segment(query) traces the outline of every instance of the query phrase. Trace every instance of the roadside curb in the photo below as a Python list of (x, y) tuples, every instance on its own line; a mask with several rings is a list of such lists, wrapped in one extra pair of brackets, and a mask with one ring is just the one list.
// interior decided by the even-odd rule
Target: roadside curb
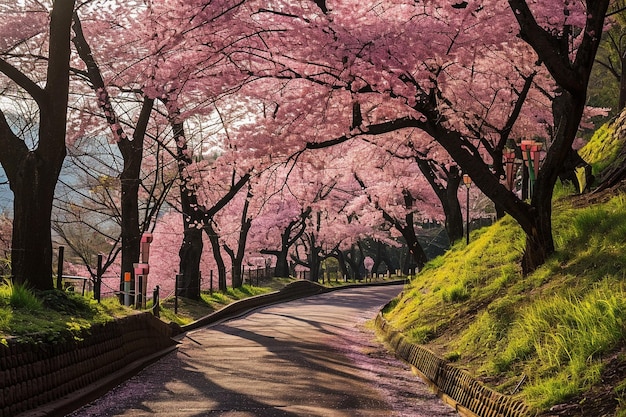
[(176, 335), (207, 326), (244, 315), (255, 309), (282, 302), (285, 302), (327, 292), (327, 288), (319, 284), (309, 281), (294, 281), (278, 291), (251, 297), (236, 301), (214, 312), (191, 323), (180, 327), (179, 331)]
[(529, 407), (521, 401), (509, 396), (497, 392), (487, 387), (478, 381), (465, 371), (453, 366), (422, 346), (408, 342), (404, 335), (392, 327), (384, 318), (381, 310), (377, 316), (375, 322), (377, 329), (396, 356), (411, 366), (413, 370), (441, 399), (452, 407), (460, 414), (466, 417), (529, 417), (533, 415)]
[(315, 282), (304, 280), (299, 280), (291, 283), (278, 291), (247, 298), (232, 303), (220, 309), (185, 326), (179, 326), (178, 330), (174, 329), (174, 336), (203, 327), (217, 324), (223, 321), (242, 316), (256, 309), (278, 303), (286, 302), (315, 295), (346, 289), (367, 286), (377, 286), (396, 285), (403, 284), (405, 280), (382, 281), (366, 283), (349, 284), (347, 285), (329, 288)]

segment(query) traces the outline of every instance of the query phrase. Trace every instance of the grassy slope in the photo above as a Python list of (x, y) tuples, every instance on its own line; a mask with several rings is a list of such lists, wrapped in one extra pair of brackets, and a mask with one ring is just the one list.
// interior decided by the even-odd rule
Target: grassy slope
[[(4, 285), (0, 285), (0, 344), (9, 337), (40, 343), (52, 343), (56, 341), (82, 337), (83, 332), (88, 330), (93, 324), (111, 321), (124, 316), (138, 313), (134, 308), (121, 306), (115, 298), (103, 299), (102, 304), (75, 294), (51, 291), (35, 297), (31, 291), (19, 286), (15, 287), (6, 281)], [(174, 322), (183, 325), (207, 315), (234, 301), (260, 294), (278, 290), (293, 280), (289, 279), (275, 279), (262, 283), (261, 287), (244, 286), (238, 289), (230, 289), (224, 294), (220, 292), (202, 293), (202, 300), (198, 301), (179, 299), (178, 314), (174, 314), (174, 299), (170, 298), (162, 301), (161, 319), (166, 322)], [(152, 307), (150, 301), (148, 308)]]
[(626, 112), (624, 112), (611, 123), (607, 123), (597, 129), (587, 145), (579, 151), (582, 158), (593, 166), (594, 170), (594, 174), (597, 174), (613, 164), (624, 162), (616, 159), (620, 156), (620, 151), (626, 138)]
[(472, 234), (469, 247), (460, 242), (446, 254), (432, 261), (407, 287), (386, 314), (388, 319), (414, 341), (425, 345), (443, 357), (456, 362), (490, 385), (508, 394), (524, 375), (529, 378), (520, 394), (528, 403), (544, 409), (585, 391), (592, 385), (599, 382), (604, 360), (623, 347), (626, 336), (626, 291), (623, 284), (626, 267), (626, 195), (620, 194), (604, 202), (585, 207), (575, 207), (575, 200), (563, 199), (556, 204), (554, 222), (557, 253), (541, 268), (529, 276), (523, 277), (518, 266), (522, 247), (522, 233), (512, 219), (506, 218), (494, 225)]
[[(626, 348), (626, 238), (626, 187), (600, 195), (567, 197), (568, 190), (557, 190), (553, 218), (554, 234), (557, 251), (544, 266), (529, 276), (522, 276), (519, 264), (523, 247), (523, 234), (515, 222), (508, 217), (491, 226), (472, 233), (470, 246), (461, 241), (447, 253), (431, 261), (392, 304), (386, 313), (387, 318), (415, 342), (423, 344), (441, 356), (468, 370), (487, 384), (504, 393), (511, 393), (524, 375), (527, 379), (517, 395), (541, 411), (556, 404), (593, 397), (589, 393), (601, 386), (608, 373), (612, 374), (611, 385), (603, 390), (614, 404), (626, 402), (626, 374), (615, 375), (614, 368), (626, 369), (626, 356), (620, 352)], [(595, 155), (594, 163), (602, 164), (599, 147), (615, 149), (606, 128), (588, 146), (587, 155)]]

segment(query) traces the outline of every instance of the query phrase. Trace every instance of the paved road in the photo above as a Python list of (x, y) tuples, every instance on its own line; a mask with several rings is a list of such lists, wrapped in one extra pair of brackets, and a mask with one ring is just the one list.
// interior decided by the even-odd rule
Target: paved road
[(380, 307), (399, 292), (400, 286), (387, 286), (343, 290), (260, 309), (244, 317), (187, 333), (178, 349), (95, 402), (73, 413), (73, 417), (96, 416), (172, 416), (277, 417), (308, 416), (325, 417), (446, 416), (456, 414), (441, 402), (415, 377), (405, 365), (390, 356), (364, 324), (374, 317)]

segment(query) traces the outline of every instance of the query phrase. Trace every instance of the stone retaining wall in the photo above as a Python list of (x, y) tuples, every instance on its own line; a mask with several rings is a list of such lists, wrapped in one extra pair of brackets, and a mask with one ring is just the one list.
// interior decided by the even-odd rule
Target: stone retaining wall
[(437, 394), (463, 414), (472, 416), (485, 417), (527, 417), (531, 415), (531, 410), (522, 402), (492, 390), (479, 382), (466, 372), (453, 366), (422, 346), (409, 343), (403, 335), (392, 327), (384, 318), (380, 312), (376, 319), (376, 325), (383, 335), (386, 341), (395, 352), (397, 356), (412, 366), (425, 381), (434, 388)]
[(58, 400), (124, 368), (129, 364), (172, 346), (177, 343), (170, 338), (170, 328), (147, 312), (130, 316), (102, 325), (93, 326), (81, 341), (75, 341), (52, 344), (37, 344), (21, 343), (8, 339), (8, 347), (0, 343), (0, 417), (14, 416)]

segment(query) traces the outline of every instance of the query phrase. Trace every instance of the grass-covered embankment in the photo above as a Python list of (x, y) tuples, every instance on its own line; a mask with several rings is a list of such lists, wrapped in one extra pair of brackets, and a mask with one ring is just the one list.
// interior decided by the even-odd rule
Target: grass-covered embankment
[[(626, 339), (626, 290), (624, 280), (626, 273), (626, 194), (620, 193), (589, 205), (582, 201), (583, 197), (564, 197), (556, 200), (553, 214), (554, 234), (557, 251), (541, 268), (526, 277), (522, 275), (519, 265), (524, 243), (523, 233), (516, 223), (508, 216), (492, 226), (473, 232), (469, 247), (462, 241), (444, 255), (431, 261), (392, 304), (386, 313), (386, 318), (414, 342), (425, 345), (441, 356), (456, 363), (501, 392), (510, 394), (525, 375), (526, 381), (517, 393), (528, 404), (543, 410), (576, 397), (582, 398), (595, 386), (600, 385), (609, 360), (614, 364), (626, 362), (626, 357), (620, 354)], [(612, 389), (612, 399), (626, 400), (618, 381)]]
[(82, 338), (82, 333), (95, 324), (108, 322), (125, 315), (133, 314), (133, 310), (121, 306), (116, 299), (103, 300), (102, 304), (75, 294), (56, 291), (50, 291), (35, 293), (23, 285), (14, 285), (6, 278), (0, 286), (0, 344), (10, 337), (20, 339), (34, 343), (53, 343), (74, 338)]
[[(21, 285), (14, 285), (6, 279), (0, 287), (0, 343), (9, 338), (15, 338), (36, 343), (53, 343), (71, 339), (80, 339), (95, 324), (108, 322), (127, 315), (139, 313), (134, 308), (122, 306), (115, 297), (103, 299), (100, 304), (92, 299), (93, 294), (89, 294), (85, 297), (77, 294), (54, 291), (36, 293)], [(201, 300), (196, 301), (180, 298), (176, 315), (174, 311), (174, 297), (162, 300), (160, 314), (163, 321), (176, 323), (182, 325), (188, 324), (235, 301), (280, 289), (294, 279), (274, 279), (258, 287), (246, 285), (236, 289), (228, 288), (225, 293), (217, 291), (201, 293)], [(147, 308), (153, 307), (151, 300)]]

